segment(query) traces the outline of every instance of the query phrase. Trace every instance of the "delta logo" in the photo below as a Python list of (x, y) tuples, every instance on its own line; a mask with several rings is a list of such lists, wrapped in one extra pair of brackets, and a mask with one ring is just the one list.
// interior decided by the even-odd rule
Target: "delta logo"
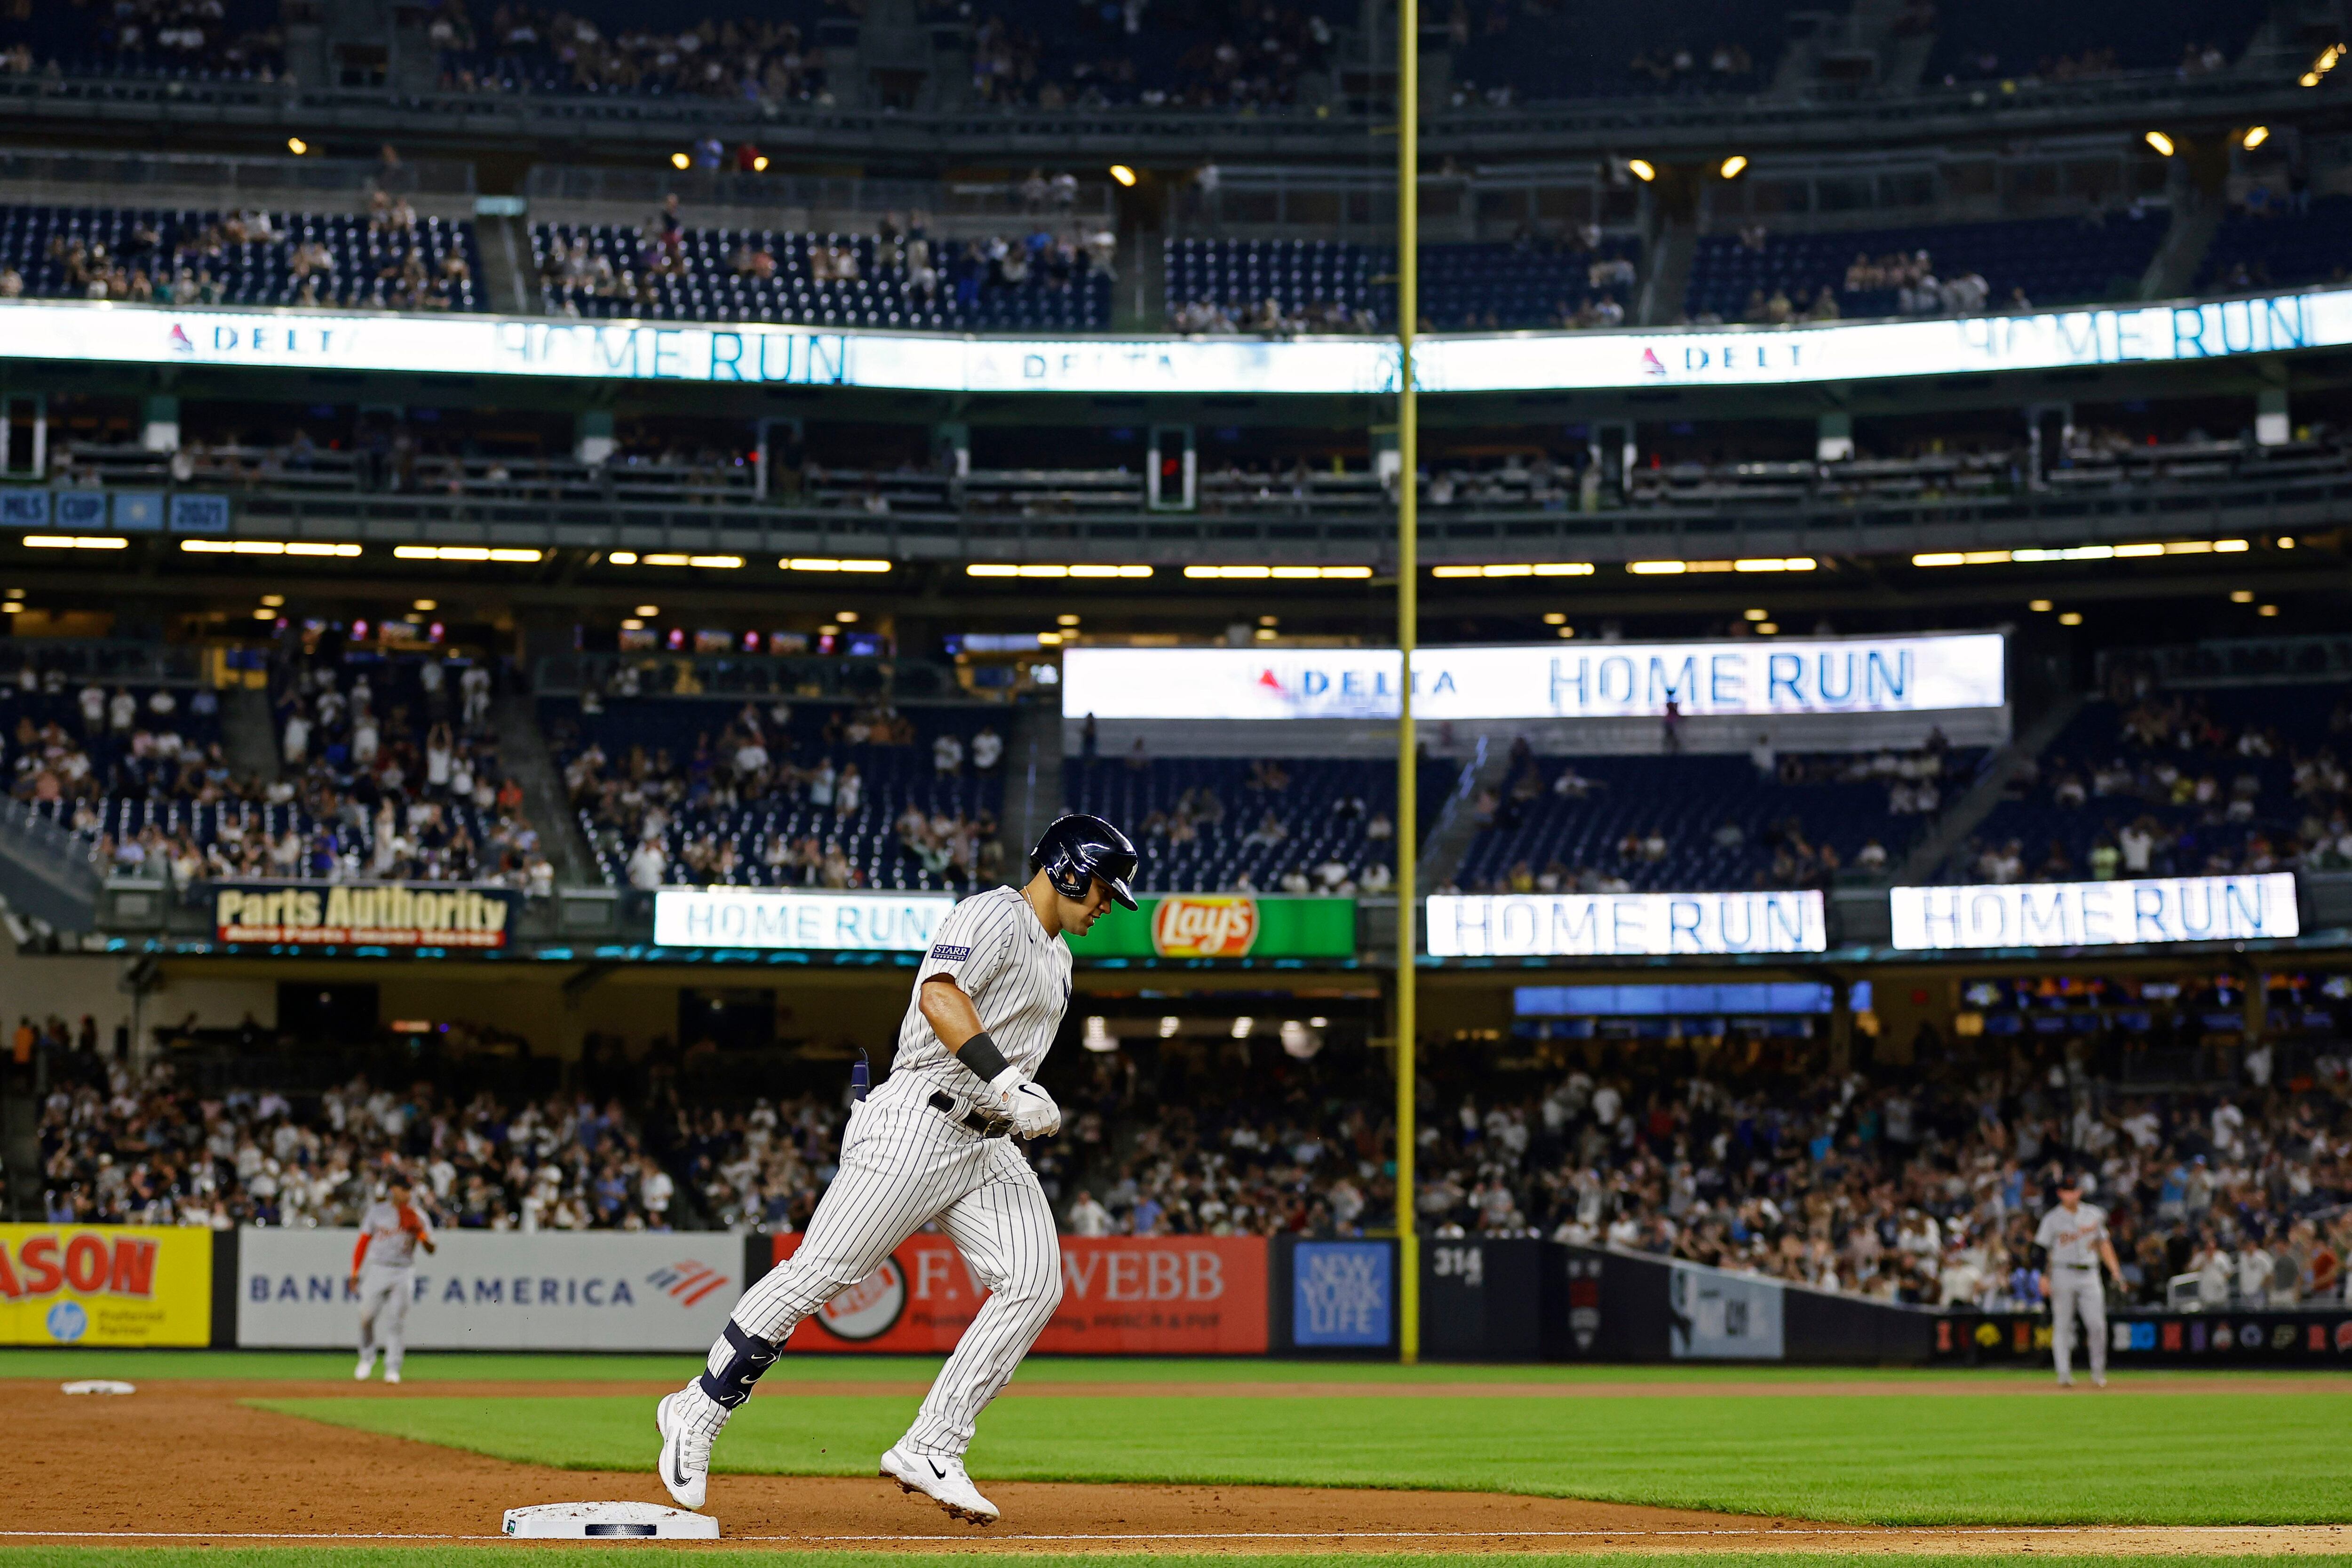
[(1154, 950), (1160, 956), (1176, 958), (1236, 958), (1245, 956), (1255, 945), (1261, 925), (1257, 900), (1248, 896), (1182, 896), (1161, 899), (1151, 918)]
[(153, 1239), (107, 1237), (85, 1231), (68, 1237), (59, 1234), (37, 1235), (23, 1239), (12, 1252), (5, 1242), (0, 1242), (0, 1299), (17, 1300), (55, 1296), (63, 1289), (82, 1296), (112, 1296), (152, 1300), (159, 1244)]
[(194, 354), (194, 344), (183, 325), (175, 321), (171, 325), (167, 343), (170, 352), (184, 354)]
[(710, 1295), (730, 1284), (730, 1277), (724, 1271), (696, 1260), (687, 1259), (662, 1266), (646, 1278), (647, 1282), (682, 1307), (693, 1307)]

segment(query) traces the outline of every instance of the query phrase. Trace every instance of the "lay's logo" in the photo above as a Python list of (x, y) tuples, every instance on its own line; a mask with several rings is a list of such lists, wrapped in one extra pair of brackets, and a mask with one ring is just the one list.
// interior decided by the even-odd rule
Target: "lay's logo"
[(1154, 951), (1161, 957), (1234, 958), (1244, 956), (1252, 950), (1261, 927), (1257, 901), (1249, 896), (1181, 896), (1160, 899), (1151, 919)]

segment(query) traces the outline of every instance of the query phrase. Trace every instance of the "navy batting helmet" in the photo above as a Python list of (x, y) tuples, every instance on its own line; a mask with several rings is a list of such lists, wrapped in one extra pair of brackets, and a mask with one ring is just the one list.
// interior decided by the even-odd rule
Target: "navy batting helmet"
[(1076, 900), (1087, 898), (1093, 879), (1101, 879), (1118, 902), (1130, 910), (1138, 908), (1131, 886), (1139, 866), (1139, 855), (1132, 842), (1117, 827), (1097, 816), (1075, 814), (1057, 818), (1043, 834), (1028, 858), (1032, 870), (1043, 870), (1058, 893)]

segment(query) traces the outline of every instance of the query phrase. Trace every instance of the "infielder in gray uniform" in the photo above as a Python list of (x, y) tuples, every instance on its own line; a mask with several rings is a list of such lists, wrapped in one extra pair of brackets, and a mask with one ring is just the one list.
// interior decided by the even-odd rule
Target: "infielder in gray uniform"
[(984, 1525), (999, 1518), (998, 1507), (978, 1492), (962, 1465), (981, 1412), (1006, 1384), (1061, 1300), (1062, 1272), (1054, 1216), (1030, 1164), (1006, 1134), (1034, 1139), (1059, 1129), (1060, 1109), (1033, 1077), (1053, 1043), (1070, 994), (1072, 960), (1064, 933), (1084, 935), (1114, 900), (1133, 910), (1137, 851), (1122, 833), (1098, 817), (1070, 816), (1053, 824), (1030, 855), (1034, 876), (1024, 889), (1000, 888), (961, 901), (941, 921), (919, 971), (886, 1081), (852, 1112), (835, 1175), (794, 1255), (745, 1291), (709, 1353), (705, 1374), (657, 1405), (661, 1479), (682, 1507), (702, 1507), (713, 1440), (801, 1322), (842, 1290), (868, 1278), (907, 1236), (936, 1220), (990, 1295), (937, 1377), (910, 1429), (880, 1459), (880, 1475), (939, 1502), (951, 1516)]
[(2053, 1350), (2059, 1386), (2073, 1386), (2071, 1361), (2074, 1321), (2078, 1314), (2085, 1331), (2093, 1385), (2105, 1388), (2107, 1338), (2101, 1265), (2122, 1284), (2121, 1268), (2108, 1234), (2105, 1209), (2081, 1202), (2081, 1178), (2069, 1171), (2059, 1178), (2059, 1205), (2043, 1214), (2034, 1242), (2047, 1252), (2047, 1267), (2042, 1288), (2053, 1309)]

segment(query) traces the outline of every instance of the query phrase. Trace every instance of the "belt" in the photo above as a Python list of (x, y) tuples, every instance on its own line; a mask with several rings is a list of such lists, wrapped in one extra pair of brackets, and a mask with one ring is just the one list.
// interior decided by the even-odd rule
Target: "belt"
[(1009, 1130), (1009, 1123), (991, 1120), (976, 1109), (968, 1109), (961, 1115), (957, 1114), (958, 1100), (943, 1091), (934, 1091), (929, 1096), (927, 1103), (933, 1109), (984, 1137), (1003, 1136)]
[(2058, 1268), (2083, 1270), (2095, 1270), (2099, 1266), (2095, 1263), (2061, 1263)]

